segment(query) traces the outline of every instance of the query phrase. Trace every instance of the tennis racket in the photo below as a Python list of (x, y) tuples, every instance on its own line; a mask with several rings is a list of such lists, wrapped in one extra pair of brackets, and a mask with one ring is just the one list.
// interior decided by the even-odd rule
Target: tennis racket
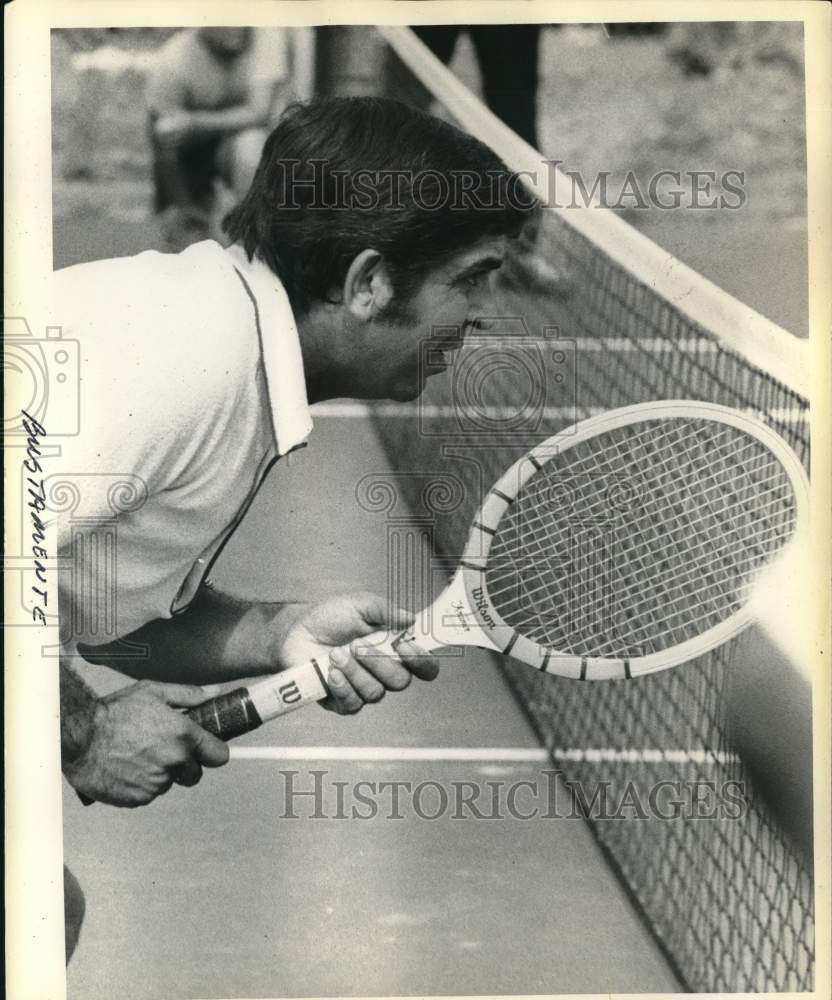
[[(722, 644), (748, 626), (754, 617), (750, 601), (753, 581), (797, 533), (807, 518), (808, 484), (804, 470), (791, 448), (762, 421), (744, 412), (704, 402), (666, 401), (627, 406), (583, 421), (538, 445), (514, 463), (488, 492), (475, 518), (458, 567), (446, 590), (401, 634), (377, 633), (360, 641), (388, 655), (404, 639), (429, 650), (448, 645), (473, 645), (510, 656), (538, 670), (582, 680), (637, 677), (684, 663)], [(327, 663), (311, 661), (212, 699), (188, 713), (196, 722), (225, 740), (238, 736), (273, 718), (328, 696)]]

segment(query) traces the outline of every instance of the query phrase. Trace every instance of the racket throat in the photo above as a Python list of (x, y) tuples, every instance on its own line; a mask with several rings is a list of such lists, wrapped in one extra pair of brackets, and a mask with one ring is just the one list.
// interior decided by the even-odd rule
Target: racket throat
[[(472, 645), (499, 651), (499, 647), (489, 636), (481, 623), (482, 611), (475, 608), (471, 600), (475, 592), (469, 595), (462, 572), (458, 570), (446, 589), (434, 603), (420, 613), (408, 633), (412, 640), (426, 650), (436, 649), (443, 646)], [(488, 614), (488, 608), (483, 601), (484, 614)]]

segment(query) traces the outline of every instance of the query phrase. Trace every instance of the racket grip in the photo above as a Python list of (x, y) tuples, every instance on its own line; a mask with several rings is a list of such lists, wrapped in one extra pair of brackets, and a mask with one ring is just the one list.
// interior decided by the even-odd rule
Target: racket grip
[[(216, 736), (226, 741), (256, 729), (265, 722), (295, 710), (313, 701), (319, 701), (330, 695), (324, 670), (317, 660), (312, 659), (306, 663), (289, 669), (248, 687), (242, 687), (208, 700), (187, 713), (192, 720)], [(397, 643), (410, 634), (405, 631), (394, 637), (389, 632), (380, 631), (360, 640), (365, 655), (395, 656)]]
[[(242, 687), (207, 700), (186, 713), (189, 718), (220, 739), (227, 741), (258, 728), (265, 722), (315, 701), (319, 701), (330, 695), (322, 666), (314, 659), (306, 663), (272, 676), (247, 688)], [(394, 637), (385, 632), (379, 632), (365, 638), (361, 643), (374, 648), (376, 655), (395, 655), (397, 643), (404, 638), (412, 638), (411, 632), (405, 631)], [(93, 804), (91, 800), (78, 791), (77, 796), (85, 806)]]
[(186, 715), (200, 726), (219, 738), (227, 741), (258, 728), (263, 723), (252, 701), (248, 689), (243, 687), (216, 697), (190, 710)]
[(323, 670), (315, 659), (306, 663), (272, 676), (248, 687), (242, 687), (209, 700), (187, 712), (188, 717), (216, 736), (227, 741), (257, 728), (265, 722), (301, 707), (306, 704), (326, 698), (329, 692)]
[[(265, 722), (315, 701), (323, 700), (330, 693), (321, 667), (315, 659), (270, 677), (248, 688), (242, 687), (210, 699), (188, 711), (186, 716), (219, 738), (227, 741), (258, 728)], [(86, 806), (93, 804), (93, 800), (76, 791), (79, 800)]]

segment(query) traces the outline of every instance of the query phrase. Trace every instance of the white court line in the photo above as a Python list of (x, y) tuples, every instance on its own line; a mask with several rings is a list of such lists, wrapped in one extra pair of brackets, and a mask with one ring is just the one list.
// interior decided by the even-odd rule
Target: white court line
[[(350, 401), (346, 402), (314, 404), (311, 409), (313, 417), (343, 417), (352, 419), (372, 417), (412, 418), (420, 415), (423, 419), (481, 419), (502, 420), (518, 417), (518, 408), (499, 406), (467, 407), (461, 406), (413, 403), (367, 403)], [(556, 420), (567, 419), (574, 423), (578, 418), (574, 405), (559, 407), (545, 407), (541, 413), (545, 418)], [(585, 408), (580, 411), (588, 416), (605, 412), (605, 408)], [(530, 413), (530, 417), (538, 415)]]
[[(351, 401), (345, 402), (314, 404), (311, 409), (313, 417), (360, 419), (372, 417), (413, 419), (418, 416), (424, 419), (458, 420), (460, 432), (466, 428), (460, 421), (481, 419), (496, 420), (515, 420), (523, 410), (514, 407), (498, 406), (470, 407), (419, 403), (369, 403)], [(600, 415), (610, 409), (603, 407), (581, 407), (579, 415), (574, 406), (544, 407), (540, 414), (532, 411), (528, 413), (529, 419), (540, 416), (547, 420), (567, 420), (572, 424), (585, 417)], [(809, 421), (809, 412), (796, 408), (774, 408), (765, 412), (769, 417), (779, 422), (796, 424)], [(761, 412), (753, 408), (744, 408), (742, 412), (758, 417)]]
[(662, 763), (711, 765), (736, 762), (737, 758), (735, 754), (687, 749), (633, 749), (623, 750), (607, 748), (569, 749), (524, 748), (512, 747), (409, 747), (373, 746), (352, 747), (334, 746), (245, 746), (231, 748), (231, 757), (235, 759), (297, 761), (337, 760), (342, 761), (396, 761), (546, 763), (553, 759), (557, 762)]
[(550, 759), (547, 751), (543, 748), (493, 748), (489, 747), (471, 748), (449, 747), (381, 747), (305, 746), (297, 747), (275, 746), (258, 747), (231, 747), (231, 756), (240, 759), (293, 760), (391, 761), (452, 761), (544, 763)]
[(613, 762), (690, 764), (703, 765), (736, 763), (740, 759), (737, 755), (729, 752), (685, 749), (608, 749), (602, 748), (556, 749), (551, 752), (555, 760), (569, 762)]

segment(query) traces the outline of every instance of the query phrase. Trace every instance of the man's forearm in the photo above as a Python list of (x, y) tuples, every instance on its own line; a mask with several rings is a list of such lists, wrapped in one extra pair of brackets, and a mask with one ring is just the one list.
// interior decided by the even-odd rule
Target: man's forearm
[(220, 135), (237, 132), (247, 128), (258, 127), (265, 125), (268, 117), (268, 111), (257, 105), (246, 104), (215, 111), (209, 111), (201, 110), (189, 112), (191, 131), (194, 136), (202, 136)]
[(104, 664), (135, 678), (202, 685), (278, 671), (276, 652), (280, 647), (286, 630), (306, 606), (301, 604), (256, 603), (234, 599), (208, 586), (203, 586), (191, 606), (182, 614), (170, 619), (161, 619), (151, 622), (125, 637), (132, 644), (139, 644), (147, 650), (147, 657), (124, 658), (122, 644), (80, 649), (84, 656), (92, 662)]
[(76, 761), (86, 752), (92, 737), (95, 715), (99, 700), (95, 693), (88, 687), (80, 677), (65, 664), (61, 663), (59, 668), (60, 672), (60, 690), (61, 718), (60, 722), (62, 763), (64, 767)]

